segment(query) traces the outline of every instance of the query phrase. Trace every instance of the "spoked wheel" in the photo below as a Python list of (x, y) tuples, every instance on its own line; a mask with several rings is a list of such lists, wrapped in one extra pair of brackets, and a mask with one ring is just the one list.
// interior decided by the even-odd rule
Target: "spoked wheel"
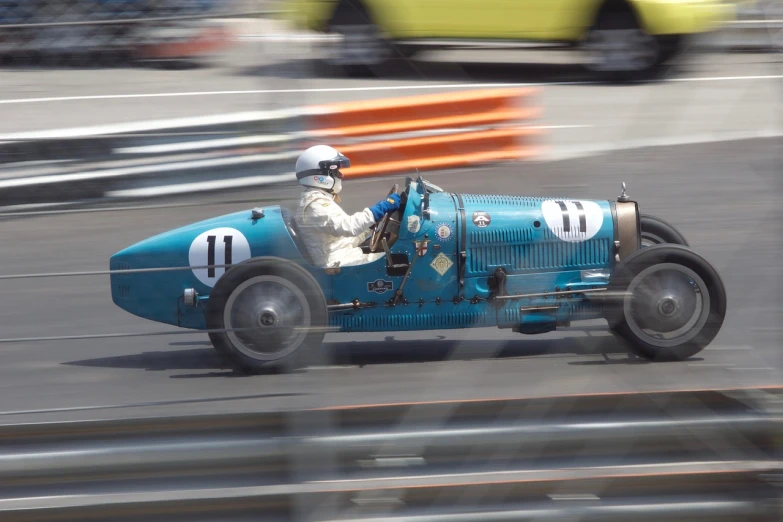
[(582, 45), (586, 59), (585, 67), (597, 77), (607, 80), (633, 80), (642, 79), (654, 72), (661, 63), (661, 50), (658, 40), (655, 36), (646, 33), (638, 23), (633, 13), (628, 11), (606, 11), (599, 14), (595, 24), (590, 29)]
[(632, 254), (618, 267), (609, 284), (610, 294), (622, 296), (608, 306), (607, 316), (610, 326), (630, 343), (630, 349), (636, 354), (652, 361), (677, 361), (686, 359), (703, 350), (717, 335), (724, 321), (726, 309), (726, 294), (722, 281), (714, 268), (698, 254), (683, 245), (651, 245)]
[(269, 369), (288, 371), (316, 362), (324, 335), (327, 316), (326, 304), (319, 286), (311, 275), (296, 265), (281, 260), (265, 258), (247, 261), (232, 268), (218, 281), (208, 301), (207, 325), (210, 330), (219, 329), (226, 332), (209, 333), (215, 348), (245, 372), (252, 373)]
[(688, 242), (680, 232), (673, 226), (667, 222), (654, 216), (646, 215), (640, 215), (641, 233), (641, 243), (642, 247), (647, 247), (658, 244), (673, 244), (689, 246)]

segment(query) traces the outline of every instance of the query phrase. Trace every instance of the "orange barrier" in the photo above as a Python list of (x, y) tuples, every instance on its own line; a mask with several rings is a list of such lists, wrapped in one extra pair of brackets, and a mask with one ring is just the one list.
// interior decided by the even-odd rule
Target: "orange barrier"
[(501, 160), (527, 159), (533, 155), (533, 148), (519, 148), (519, 139), (537, 134), (538, 130), (517, 128), (475, 132), (469, 132), (446, 136), (429, 137), (377, 142), (341, 147), (341, 151), (350, 158), (353, 166), (344, 171), (346, 177), (360, 177), (414, 169), (425, 170), (455, 167)]
[[(387, 174), (408, 171), (459, 167), (494, 161), (527, 159), (535, 156), (537, 150), (529, 141), (540, 132), (524, 127), (524, 123), (540, 116), (540, 109), (525, 105), (536, 90), (534, 89), (492, 89), (464, 92), (432, 94), (389, 99), (339, 103), (315, 107), (309, 112), (309, 136), (316, 141), (336, 146), (351, 159), (352, 167), (344, 171), (347, 178)], [(407, 137), (393, 136), (407, 133), (422, 133), (431, 135)]]

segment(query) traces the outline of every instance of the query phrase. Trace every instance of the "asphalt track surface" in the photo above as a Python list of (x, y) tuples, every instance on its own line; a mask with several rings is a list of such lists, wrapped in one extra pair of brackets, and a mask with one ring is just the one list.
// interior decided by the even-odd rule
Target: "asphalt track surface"
[[(334, 367), (313, 368), (289, 375), (241, 376), (226, 368), (202, 334), (54, 341), (0, 343), (0, 422), (13, 422), (283, 408), (454, 399), (537, 396), (642, 390), (713, 388), (782, 384), (783, 354), (783, 277), (780, 270), (783, 257), (783, 207), (780, 202), (783, 167), (783, 139), (758, 139), (732, 142), (629, 150), (574, 160), (516, 164), (431, 174), (427, 176), (449, 191), (614, 199), (625, 180), (631, 196), (639, 201), (642, 211), (670, 220), (720, 272), (728, 290), (729, 308), (723, 331), (709, 348), (686, 363), (650, 364), (627, 356), (621, 342), (607, 334), (599, 322), (539, 336), (525, 336), (495, 329), (377, 334), (329, 334), (326, 340), (338, 354)], [(198, 220), (248, 207), (253, 203), (220, 203), (226, 201), (253, 198), (293, 203), (299, 188), (284, 186), (186, 200), (199, 205), (175, 208), (64, 214), (0, 219), (0, 266), (3, 274), (106, 270), (110, 254), (145, 237)], [(172, 331), (184, 331), (131, 316), (112, 305), (107, 275), (0, 281), (2, 338)], [(346, 182), (345, 207), (352, 211), (377, 201), (401, 176)]]

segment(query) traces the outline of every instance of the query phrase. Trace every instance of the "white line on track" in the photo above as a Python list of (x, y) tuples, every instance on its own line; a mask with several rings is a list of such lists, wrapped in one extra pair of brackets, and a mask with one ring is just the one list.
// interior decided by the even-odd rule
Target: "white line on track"
[(328, 366), (313, 366), (305, 368), (308, 371), (329, 371), (336, 370), (355, 369), (360, 367), (357, 365), (330, 365)]
[(725, 363), (687, 363), (687, 366), (691, 367), (700, 368), (713, 368), (717, 367), (722, 368), (729, 368), (733, 366), (733, 364)]
[(307, 93), (340, 92), (362, 92), (408, 90), (459, 89), (472, 88), (513, 87), (556, 85), (576, 85), (589, 84), (594, 82), (561, 82), (557, 83), (515, 83), (461, 84), (436, 84), (414, 85), (385, 86), (351, 87), (317, 88), (283, 89), (268, 89), (225, 91), (207, 91), (131, 94), (101, 95), (58, 97), (28, 98), (0, 100), (0, 105), (70, 101), (101, 100), (147, 98), (180, 97), (267, 94)]
[[(264, 394), (259, 394), (255, 395), (249, 395), (217, 397), (207, 397), (188, 399), (182, 399), (141, 403), (115, 404), (110, 404), (43, 409), (0, 411), (0, 416), (9, 416), (31, 414), (72, 412), (77, 411), (108, 409), (128, 409), (155, 406), (163, 406), (177, 404), (189, 404), (213, 402), (248, 400), (255, 400), (272, 397), (272, 395)], [(288, 393), (281, 393), (277, 396), (282, 396), (293, 395)]]
[(753, 346), (747, 345), (720, 345), (718, 346), (710, 346), (709, 349), (711, 351), (724, 351), (745, 350), (754, 350)]
[[(446, 89), (469, 89), (519, 87), (565, 86), (576, 85), (600, 85), (595, 81), (574, 81), (570, 82), (540, 82), (518, 83), (479, 83), (445, 84), (400, 85), (352, 87), (314, 88), (284, 89), (267, 89), (224, 91), (207, 91), (100, 95), (55, 97), (27, 98), (0, 100), (0, 105), (77, 101), (146, 98), (186, 97), (238, 95), (302, 93), (392, 91)], [(736, 76), (677, 78), (665, 79), (649, 83), (712, 82), (723, 81), (782, 80), (783, 75), (755, 75), (751, 76)]]

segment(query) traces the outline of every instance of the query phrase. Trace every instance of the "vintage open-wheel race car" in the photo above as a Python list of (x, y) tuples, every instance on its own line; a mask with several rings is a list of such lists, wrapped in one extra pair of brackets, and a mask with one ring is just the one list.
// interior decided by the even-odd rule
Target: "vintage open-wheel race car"
[(609, 329), (626, 340), (625, 346), (636, 355), (654, 361), (684, 360), (703, 350), (717, 336), (725, 317), (727, 300), (724, 285), (714, 266), (689, 247), (682, 235), (664, 220), (640, 214), (638, 204), (627, 197), (625, 186), (616, 201), (449, 193), (421, 178), (406, 178), (400, 209), (384, 216), (361, 248), (386, 254), (375, 261), (362, 265), (321, 267), (312, 264), (291, 211), (280, 205), (244, 210), (175, 229), (146, 239), (117, 253), (110, 259), (112, 299), (123, 310), (150, 320), (208, 332), (214, 347), (237, 367), (250, 373), (271, 369), (286, 370), (323, 362), (322, 342), (327, 332), (374, 332), (496, 327), (527, 334), (545, 333), (581, 320), (606, 319)]

